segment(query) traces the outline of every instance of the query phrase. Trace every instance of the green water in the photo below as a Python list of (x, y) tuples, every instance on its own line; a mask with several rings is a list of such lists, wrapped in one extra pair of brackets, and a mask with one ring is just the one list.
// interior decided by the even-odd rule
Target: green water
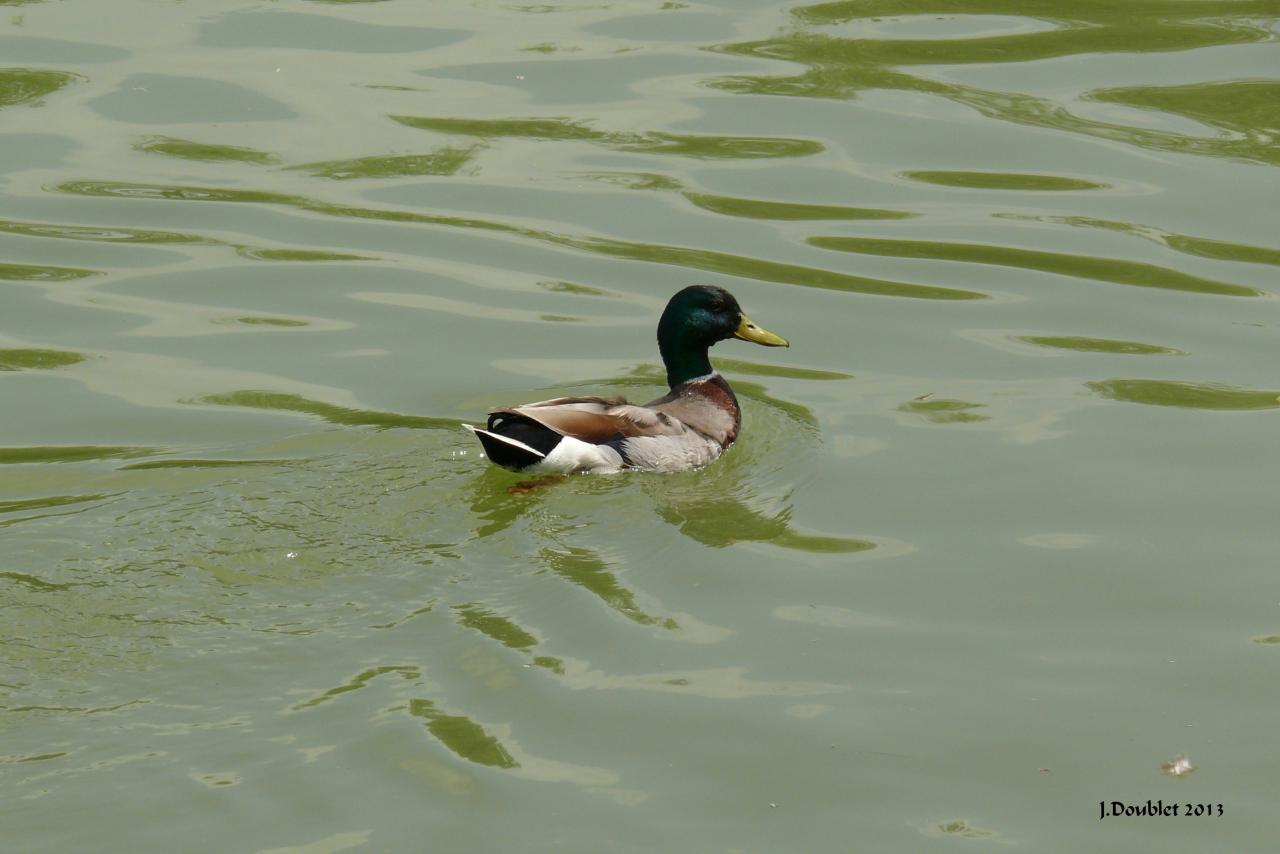
[[(1269, 851), (1280, 829), (1273, 755), (1280, 661), (1277, 513), (1280, 9), (1275, 0), (866, 0), (794, 7), (768, 0), (578, 3), (113, 0), (0, 0), (0, 849), (19, 851), (843, 852), (848, 851)], [(538, 486), (488, 465), (462, 427), (494, 406), (581, 392), (654, 398), (664, 390), (653, 331), (666, 297), (691, 282), (727, 286), (756, 321), (793, 342), (787, 351), (728, 341), (713, 352), (745, 406), (743, 437), (724, 458), (700, 473), (580, 477)], [(1213, 804), (1213, 816), (1099, 818), (1099, 801)], [(1160, 767), (1183, 753), (1197, 770), (1175, 778)]]

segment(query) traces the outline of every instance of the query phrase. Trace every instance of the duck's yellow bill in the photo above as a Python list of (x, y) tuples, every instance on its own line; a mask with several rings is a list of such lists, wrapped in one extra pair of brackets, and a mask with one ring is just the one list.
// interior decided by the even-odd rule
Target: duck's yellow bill
[(789, 342), (785, 339), (756, 325), (747, 316), (743, 315), (734, 337), (766, 346), (774, 346), (789, 347)]

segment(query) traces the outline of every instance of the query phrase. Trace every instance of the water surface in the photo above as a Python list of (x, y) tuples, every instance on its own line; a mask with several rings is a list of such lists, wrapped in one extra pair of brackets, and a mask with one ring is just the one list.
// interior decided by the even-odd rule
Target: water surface
[[(115, 2), (108, 17), (86, 0), (10, 2), (0, 21), (0, 589), (7, 629), (0, 671), (0, 812), (10, 844), (28, 851), (582, 851), (1265, 850), (1276, 834), (1272, 741), (1280, 613), (1276, 590), (1277, 228), (1277, 7), (1269, 0), (1014, 2), (701, 3)], [(758, 322), (793, 341), (784, 352), (727, 341), (713, 352), (745, 407), (743, 439), (707, 471), (530, 483), (488, 465), (462, 427), (494, 405), (586, 392), (652, 399), (664, 390), (652, 329), (667, 297), (695, 281), (729, 287)], [(1223, 804), (1222, 816), (1098, 819), (1099, 801)], [(1174, 778), (1160, 767), (1183, 753), (1197, 770)]]

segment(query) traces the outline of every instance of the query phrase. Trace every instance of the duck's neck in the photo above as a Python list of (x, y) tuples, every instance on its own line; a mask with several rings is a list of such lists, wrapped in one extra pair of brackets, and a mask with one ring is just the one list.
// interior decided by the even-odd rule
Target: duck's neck
[(666, 370), (669, 387), (673, 389), (683, 383), (712, 374), (714, 370), (709, 360), (708, 347), (704, 344), (659, 339), (659, 347)]

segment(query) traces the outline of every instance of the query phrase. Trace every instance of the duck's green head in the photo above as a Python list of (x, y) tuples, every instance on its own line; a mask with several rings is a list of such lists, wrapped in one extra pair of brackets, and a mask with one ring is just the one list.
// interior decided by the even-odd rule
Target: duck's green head
[(718, 341), (734, 337), (768, 346), (790, 346), (787, 340), (757, 326), (745, 316), (735, 298), (724, 289), (712, 286), (690, 286), (676, 293), (668, 303), (659, 322), (657, 335), (660, 349), (667, 371), (669, 384), (673, 387), (692, 378), (709, 374), (712, 370), (706, 350)]

